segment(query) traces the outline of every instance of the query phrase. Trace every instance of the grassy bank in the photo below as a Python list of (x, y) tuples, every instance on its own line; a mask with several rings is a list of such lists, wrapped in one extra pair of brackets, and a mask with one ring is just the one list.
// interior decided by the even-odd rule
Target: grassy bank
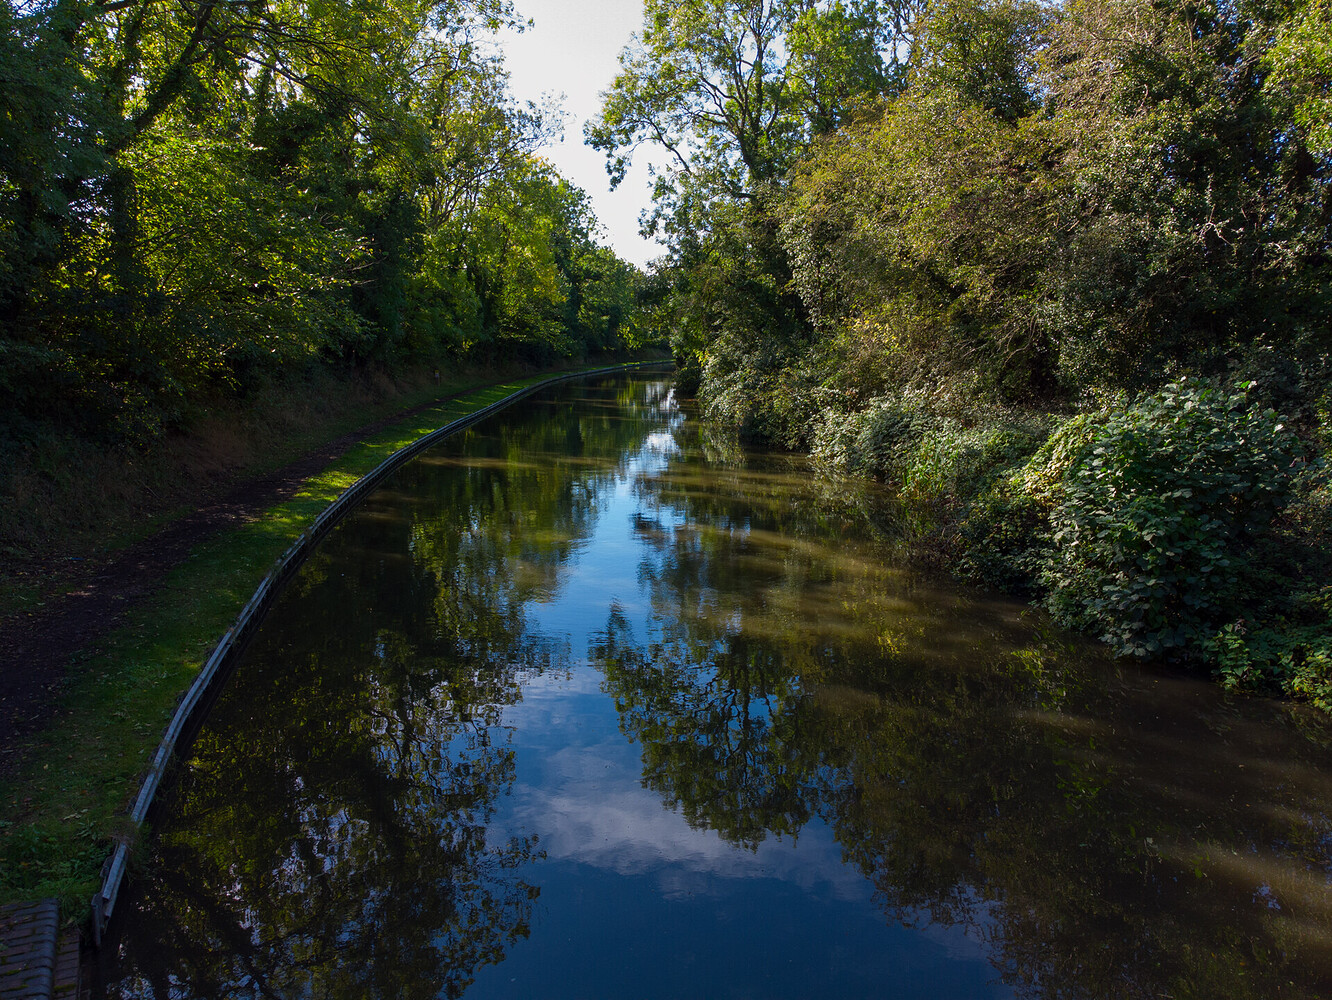
[[(398, 449), (438, 427), (547, 377), (547, 373), (517, 378), (423, 407), (362, 441), (308, 481), (294, 498), (271, 508), (248, 524), (220, 533), (195, 548), (150, 597), (131, 612), (125, 624), (74, 663), (58, 717), (36, 741), (20, 772), (0, 785), (0, 902), (59, 896), (66, 914), (81, 915), (97, 885), (100, 866), (117, 839), (129, 836), (124, 811), (177, 702), (213, 646), (277, 558), (336, 496)], [(255, 475), (281, 464), (283, 459), (381, 416), (385, 405), (407, 408), (448, 393), (454, 386), (436, 386), (431, 383), (366, 408), (350, 407), (267, 460), (250, 466)], [(176, 512), (166, 508), (155, 515), (153, 526), (169, 522)], [(124, 544), (126, 532), (103, 543)]]
[(142, 449), (106, 444), (51, 427), (35, 427), (20, 440), (0, 441), (5, 459), (0, 474), (0, 617), (40, 610), (47, 593), (57, 591), (88, 562), (96, 562), (161, 529), (186, 512), (244, 482), (272, 472), (344, 435), (431, 401), (535, 372), (535, 370), (477, 368), (451, 372), (437, 381), (433, 368), (340, 376), (327, 369), (314, 369), (304, 378), (272, 381), (244, 398), (226, 396), (199, 402), (179, 430)]

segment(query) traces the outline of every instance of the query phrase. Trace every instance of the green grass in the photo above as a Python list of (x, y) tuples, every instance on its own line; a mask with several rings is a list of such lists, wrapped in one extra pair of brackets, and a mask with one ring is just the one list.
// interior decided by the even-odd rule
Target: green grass
[[(197, 548), (130, 617), (127, 623), (76, 664), (60, 715), (38, 739), (19, 775), (0, 785), (0, 903), (59, 897), (65, 914), (82, 917), (100, 882), (99, 868), (118, 840), (134, 835), (125, 813), (176, 706), (216, 643), (277, 559), (338, 495), (396, 451), (437, 428), (548, 377), (540, 375), (488, 387), (417, 413), (357, 446), (307, 483), (298, 495), (243, 526), (222, 533)], [(343, 432), (331, 427), (326, 440)]]

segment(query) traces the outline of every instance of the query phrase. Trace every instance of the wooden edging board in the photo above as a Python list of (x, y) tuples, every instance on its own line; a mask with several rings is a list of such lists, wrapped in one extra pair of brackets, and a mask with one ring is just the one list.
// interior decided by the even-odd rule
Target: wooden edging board
[[(142, 825), (180, 738), (192, 718), (195, 710), (261, 620), (273, 599), (321, 538), (373, 488), (410, 458), (444, 439), (553, 384), (580, 378), (667, 365), (669, 361), (645, 361), (556, 375), (522, 389), (419, 438), (398, 451), (360, 479), (334, 500), (280, 557), (213, 650), (180, 703), (160, 743), (129, 815), (136, 833)], [(93, 940), (100, 947), (104, 930), (110, 920), (128, 864), (131, 844), (122, 840), (103, 867), (103, 884), (91, 900)]]

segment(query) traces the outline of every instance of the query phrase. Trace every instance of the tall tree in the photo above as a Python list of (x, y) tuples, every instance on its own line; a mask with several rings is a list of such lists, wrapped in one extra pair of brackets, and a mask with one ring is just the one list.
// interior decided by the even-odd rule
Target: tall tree
[(1266, 85), (1272, 91), (1289, 94), (1295, 99), (1294, 118), (1306, 132), (1309, 148), (1325, 157), (1332, 155), (1332, 5), (1325, 0), (1308, 0), (1277, 32), (1275, 42), (1264, 58), (1271, 72)]
[(0, 103), (0, 306), (9, 321), (0, 333), (0, 382), (12, 401), (0, 429), (34, 419), (80, 420), (86, 430), (121, 440), (148, 440), (183, 413), (189, 398), (202, 390), (246, 386), (308, 363), (387, 363), (412, 352), (439, 360), (500, 338), (526, 349), (575, 353), (582, 349), (576, 307), (568, 330), (562, 324), (570, 277), (593, 227), (585, 205), (575, 210), (549, 170), (533, 167), (532, 154), (549, 132), (545, 110), (513, 101), (501, 59), (479, 41), (514, 16), (509, 0), (376, 0), (356, 5), (258, 0), (246, 4), (161, 0), (63, 0), (0, 10), (5, 86)]
[(762, 188), (781, 177), (817, 133), (832, 129), (856, 100), (878, 95), (891, 85), (893, 75), (882, 53), (896, 54), (909, 1), (889, 8), (873, 0), (836, 0), (830, 3), (807, 0), (646, 0), (643, 31), (621, 57), (622, 71), (606, 94), (602, 113), (586, 130), (588, 141), (606, 154), (613, 184), (621, 180), (635, 150), (650, 143), (667, 156), (654, 193), (659, 206), (656, 220), (670, 236), (692, 225), (702, 225), (715, 198), (754, 200)]
[(1077, 176), (1080, 222), (1061, 261), (1058, 321), (1065, 332), (1062, 366), (1073, 384), (1139, 385), (1171, 366), (1215, 374), (1237, 367), (1252, 373), (1284, 371), (1280, 379), (1291, 380), (1328, 349), (1329, 293), (1328, 250), (1332, 200), (1328, 157), (1312, 155), (1289, 102), (1269, 82), (1267, 53), (1274, 39), (1289, 39), (1309, 10), (1291, 22), (1285, 5), (1261, 3), (1105, 3), (1100, 0), (1070, 0), (1052, 37), (1046, 105), (1064, 139), (1068, 167)]

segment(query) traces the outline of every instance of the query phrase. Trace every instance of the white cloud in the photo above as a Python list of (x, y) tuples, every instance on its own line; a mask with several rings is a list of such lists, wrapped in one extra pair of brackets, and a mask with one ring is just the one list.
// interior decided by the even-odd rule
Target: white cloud
[(620, 256), (641, 266), (663, 252), (661, 247), (638, 236), (638, 215), (649, 205), (651, 184), (644, 162), (638, 162), (617, 190), (611, 193), (602, 154), (583, 144), (583, 123), (600, 112), (600, 93), (610, 86), (619, 69), (618, 55), (641, 24), (642, 0), (516, 0), (518, 12), (535, 23), (522, 34), (506, 33), (500, 40), (511, 77), (512, 90), (520, 100), (540, 101), (544, 95), (562, 96), (567, 117), (564, 142), (541, 151), (565, 177), (588, 192), (611, 245)]

